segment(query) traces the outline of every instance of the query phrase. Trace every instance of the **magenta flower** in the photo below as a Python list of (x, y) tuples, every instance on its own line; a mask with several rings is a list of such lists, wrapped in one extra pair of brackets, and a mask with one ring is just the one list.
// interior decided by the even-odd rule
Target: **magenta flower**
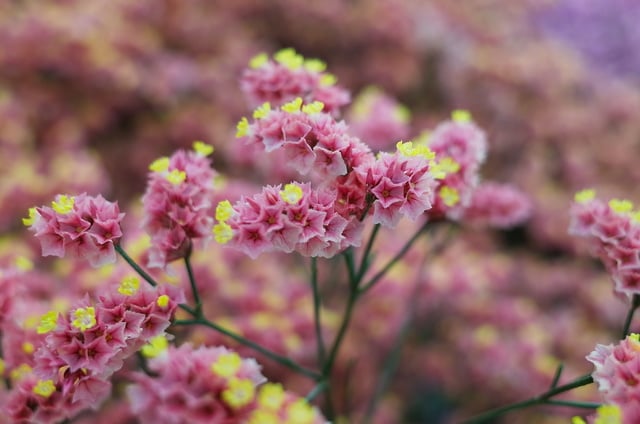
[(150, 167), (151, 171), (146, 191), (143, 197), (143, 205), (145, 214), (143, 223), (145, 230), (151, 235), (151, 248), (148, 255), (148, 266), (162, 268), (169, 262), (184, 257), (191, 247), (193, 239), (209, 238), (213, 224), (212, 196), (213, 192), (213, 181), (216, 174), (205, 154), (197, 152), (188, 152), (180, 150), (169, 158), (162, 158), (155, 161)]
[(50, 207), (43, 206), (29, 209), (30, 216), (23, 221), (35, 235), (40, 242), (43, 256), (52, 256), (63, 257), (67, 254), (76, 257), (86, 259), (92, 266), (96, 267), (115, 262), (116, 258), (114, 243), (118, 242), (122, 235), (120, 224), (124, 216), (119, 210), (117, 203), (109, 202), (99, 195), (95, 197), (89, 196), (84, 193), (76, 196), (58, 195)]

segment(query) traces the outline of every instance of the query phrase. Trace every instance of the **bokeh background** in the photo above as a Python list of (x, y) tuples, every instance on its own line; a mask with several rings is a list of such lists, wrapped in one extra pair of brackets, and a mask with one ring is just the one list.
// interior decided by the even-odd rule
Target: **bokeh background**
[[(418, 246), (361, 304), (337, 369), (345, 385), (335, 392), (343, 422), (360, 422), (379, 379), (379, 372), (411, 311), (412, 322), (388, 390), (375, 403), (375, 423), (454, 423), (481, 411), (546, 391), (559, 362), (566, 364), (561, 383), (592, 370), (584, 358), (598, 343), (610, 344), (620, 336), (627, 300), (614, 297), (605, 271), (567, 231), (569, 207), (576, 191), (591, 186), (602, 196), (640, 200), (640, 8), (634, 0), (326, 0), (321, 2), (237, 0), (54, 1), (8, 0), (0, 3), (0, 263), (7, 265), (23, 254), (37, 263), (33, 272), (41, 302), (89, 289), (107, 278), (79, 266), (40, 260), (20, 221), (30, 206), (49, 202), (55, 193), (101, 193), (128, 211), (128, 239), (133, 250), (140, 233), (138, 212), (149, 162), (200, 139), (215, 146), (214, 165), (228, 182), (220, 197), (251, 191), (281, 176), (266, 156), (245, 155), (233, 137), (237, 120), (250, 112), (238, 80), (253, 55), (291, 46), (307, 57), (322, 58), (355, 100), (375, 86), (387, 101), (404, 105), (412, 113), (402, 129), (410, 139), (448, 117), (454, 108), (468, 109), (489, 137), (489, 155), (481, 173), (485, 179), (514, 184), (530, 197), (534, 206), (531, 220), (514, 230), (500, 231), (463, 227), (437, 257), (428, 253), (441, 234), (437, 232)], [(211, 245), (194, 259), (196, 270), (204, 282), (209, 317), (312, 365), (315, 342), (303, 260), (264, 255), (257, 263)], [(324, 325), (328, 335), (335, 331), (343, 294), (332, 261), (321, 270), (327, 302)], [(515, 412), (499, 423), (561, 423), (580, 411), (554, 407)], [(86, 420), (132, 422), (124, 401), (114, 394), (112, 401)], [(406, 222), (397, 231), (384, 233), (378, 258), (391, 257), (415, 228)], [(262, 359), (267, 375), (304, 394), (309, 384)], [(198, 329), (178, 337), (208, 344), (230, 343), (223, 338)], [(567, 399), (598, 400), (594, 386), (568, 394)], [(391, 148), (396, 140), (375, 139), (375, 149)], [(344, 115), (356, 123), (359, 112), (355, 106)]]

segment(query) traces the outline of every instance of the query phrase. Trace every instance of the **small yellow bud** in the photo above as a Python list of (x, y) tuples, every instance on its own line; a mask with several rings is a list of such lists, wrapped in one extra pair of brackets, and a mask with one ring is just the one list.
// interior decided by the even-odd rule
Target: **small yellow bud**
[(319, 59), (311, 58), (309, 59), (304, 60), (304, 65), (305, 69), (310, 70), (308, 71), (320, 73), (324, 71), (325, 71), (327, 66), (325, 62)]
[(15, 264), (17, 268), (23, 271), (29, 271), (33, 269), (34, 265), (32, 261), (28, 258), (24, 256), (18, 256), (15, 260)]
[(38, 334), (44, 334), (49, 332), (55, 329), (57, 325), (58, 312), (54, 311), (49, 311), (40, 317), (40, 322), (36, 330)]
[(173, 170), (167, 174), (166, 178), (170, 183), (174, 185), (178, 185), (185, 181), (187, 176), (185, 172), (177, 169)]
[(26, 354), (32, 354), (35, 350), (35, 346), (30, 342), (23, 342), (22, 345), (22, 351)]
[(64, 215), (69, 213), (73, 210), (75, 199), (73, 196), (60, 195), (57, 197), (57, 201), (52, 201), (52, 207), (56, 212)]
[(123, 278), (118, 288), (118, 292), (123, 295), (130, 296), (134, 294), (139, 290), (140, 282), (138, 278), (134, 276), (128, 276)]
[(447, 186), (443, 186), (441, 189), (439, 194), (443, 202), (446, 206), (451, 207), (455, 206), (460, 200), (459, 195), (459, 191), (454, 188)]
[(193, 145), (193, 149), (200, 155), (205, 157), (209, 155), (214, 152), (214, 147), (201, 141), (194, 141)]
[(302, 102), (302, 98), (298, 97), (293, 100), (287, 103), (282, 106), (281, 107), (282, 110), (289, 113), (296, 113), (300, 111), (301, 110)]
[(299, 55), (293, 48), (286, 48), (279, 51), (274, 54), (274, 58), (277, 62), (290, 69), (293, 70), (299, 69), (303, 64), (304, 60), (303, 56)]
[(168, 349), (168, 341), (165, 335), (159, 335), (154, 337), (145, 345), (141, 347), (140, 353), (147, 358), (152, 358), (156, 357)]
[(614, 212), (622, 214), (630, 212), (633, 210), (633, 204), (631, 201), (623, 199), (624, 200), (616, 199), (611, 199), (608, 204), (609, 206)]
[(315, 101), (311, 103), (303, 106), (302, 107), (302, 112), (309, 115), (322, 112), (324, 108), (325, 104), (319, 101)]
[(158, 306), (162, 308), (166, 308), (168, 306), (169, 302), (170, 299), (168, 295), (164, 294), (158, 297), (156, 302)]
[(578, 203), (584, 204), (594, 199), (596, 194), (595, 190), (591, 189), (585, 189), (578, 192), (574, 195), (574, 200)]
[(249, 127), (249, 123), (246, 117), (244, 117), (237, 123), (236, 128), (236, 138), (244, 137), (244, 136), (248, 135)]
[(313, 408), (311, 407), (305, 399), (300, 399), (288, 406), (287, 411), (287, 416), (288, 420), (287, 423), (294, 424), (310, 424), (313, 422), (315, 415)]
[(224, 222), (232, 216), (234, 212), (233, 208), (231, 204), (228, 200), (224, 200), (219, 202), (216, 208), (215, 215), (215, 219), (220, 222)]
[(149, 166), (149, 170), (153, 171), (154, 172), (164, 172), (168, 170), (170, 163), (170, 159), (167, 157), (162, 157), (153, 161)]
[(464, 123), (471, 122), (472, 118), (470, 112), (466, 110), (457, 109), (452, 112), (452, 120), (455, 122), (460, 123)]
[(37, 210), (35, 207), (31, 207), (28, 212), (29, 214), (28, 218), (23, 218), (22, 221), (23, 225), (28, 226), (32, 226), (35, 222), (36, 217), (37, 219), (38, 214)]
[(331, 86), (336, 84), (337, 80), (337, 78), (332, 74), (328, 73), (324, 73), (320, 78), (320, 84), (324, 86)]
[(233, 237), (233, 231), (230, 225), (225, 222), (220, 222), (213, 227), (213, 231), (214, 237), (217, 242), (221, 244), (225, 244), (229, 242)]
[(253, 118), (256, 119), (261, 119), (267, 116), (271, 110), (271, 106), (269, 102), (266, 102), (254, 110), (253, 114)]
[(267, 54), (263, 52), (258, 54), (249, 60), (249, 67), (252, 69), (257, 69), (261, 67), (268, 62), (268, 58), (269, 59)]
[(79, 308), (75, 310), (72, 314), (73, 318), (72, 322), (72, 326), (79, 329), (79, 330), (84, 331), (93, 327), (96, 325), (96, 318), (95, 311), (94, 307), (87, 307), (85, 308)]
[(229, 383), (228, 388), (221, 393), (222, 400), (229, 406), (234, 409), (238, 409), (247, 405), (253, 401), (255, 396), (255, 390), (254, 383), (248, 379), (232, 379)]
[(283, 201), (290, 204), (297, 204), (303, 196), (303, 190), (297, 185), (293, 183), (289, 183), (291, 184), (286, 184), (284, 190), (281, 190), (279, 193)]
[(33, 393), (46, 398), (50, 397), (56, 390), (56, 388), (52, 380), (39, 380), (32, 390), (33, 390)]
[(242, 365), (242, 359), (237, 353), (233, 352), (221, 354), (211, 366), (211, 371), (215, 374), (221, 377), (228, 378), (235, 376), (237, 372), (238, 372)]

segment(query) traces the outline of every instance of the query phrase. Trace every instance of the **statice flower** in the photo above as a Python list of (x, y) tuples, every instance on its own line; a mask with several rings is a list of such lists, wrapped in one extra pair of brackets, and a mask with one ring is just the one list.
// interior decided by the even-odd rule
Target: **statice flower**
[(430, 172), (431, 164), (435, 157), (434, 153), (425, 146), (414, 146), (412, 142), (398, 142), (396, 153), (380, 153), (374, 163), (357, 168), (357, 173), (361, 175), (366, 184), (373, 208), (373, 221), (389, 227), (395, 226), (401, 217), (406, 216), (414, 220), (432, 206), (436, 184), (435, 180)]
[(139, 373), (133, 375), (135, 383), (128, 387), (127, 392), (132, 411), (137, 415), (141, 423), (169, 422), (174, 423), (245, 423), (254, 408), (257, 386), (266, 380), (255, 360), (241, 358), (238, 354), (223, 347), (203, 347), (195, 348), (190, 344), (184, 344), (179, 347), (170, 346), (166, 350), (157, 352), (149, 361), (148, 366), (154, 375)]
[(350, 102), (350, 96), (348, 91), (335, 85), (336, 79), (333, 75), (325, 72), (326, 64), (318, 59), (306, 59), (290, 48), (287, 48), (275, 53), (272, 60), (264, 53), (258, 55), (250, 61), (249, 68), (245, 71), (241, 80), (241, 88), (253, 107), (268, 102), (275, 106), (280, 106), (300, 96), (306, 104), (318, 101), (323, 103), (327, 112), (334, 115), (338, 114), (340, 108)]
[(29, 209), (29, 218), (23, 219), (23, 223), (28, 226), (40, 242), (43, 256), (53, 256), (62, 257), (68, 255), (85, 259), (93, 266), (97, 267), (110, 263), (114, 263), (116, 259), (114, 244), (118, 242), (122, 235), (120, 223), (125, 215), (119, 211), (118, 204), (107, 201), (100, 195), (93, 197), (84, 193), (76, 196), (58, 195), (52, 203), (51, 207), (43, 206)]
[(492, 182), (487, 182), (479, 185), (473, 193), (469, 207), (464, 210), (463, 217), (464, 221), (473, 225), (486, 225), (497, 228), (504, 229), (516, 226), (524, 222), (530, 216), (532, 209), (532, 205), (530, 199), (523, 193), (511, 185), (507, 184), (500, 184)]
[(221, 243), (227, 243), (232, 247), (236, 248), (253, 258), (264, 252), (272, 251), (289, 252), (296, 251), (307, 256), (320, 256), (329, 257), (347, 246), (356, 244), (359, 240), (353, 239), (346, 231), (349, 221), (335, 210), (336, 195), (332, 190), (322, 189), (313, 189), (309, 183), (294, 183), (283, 186), (266, 186), (262, 192), (251, 197), (243, 197), (232, 206), (229, 202), (221, 202), (215, 211), (218, 222), (214, 228), (215, 239)]
[(627, 423), (637, 423), (640, 417), (640, 334), (631, 334), (615, 345), (597, 345), (594, 351), (587, 356), (587, 360), (593, 363), (595, 367), (592, 377), (596, 382), (606, 404), (613, 405), (618, 407), (624, 419), (618, 422)]
[(213, 223), (212, 195), (216, 173), (211, 167), (211, 163), (207, 156), (213, 149), (209, 146), (200, 142), (194, 142), (194, 151), (179, 150), (171, 156), (158, 159), (151, 164), (147, 188), (143, 198), (144, 215), (143, 226), (151, 237), (151, 247), (148, 258), (148, 266), (161, 268), (171, 261), (185, 257), (191, 248), (193, 239), (207, 238), (210, 234)]
[(437, 126), (432, 133), (427, 135), (427, 142), (430, 149), (435, 152), (438, 165), (438, 169), (434, 171), (439, 182), (433, 207), (429, 212), (430, 218), (435, 219), (445, 217), (451, 219), (459, 219), (464, 209), (469, 206), (473, 191), (478, 183), (478, 174), (480, 166), (486, 158), (487, 148), (486, 136), (482, 130), (474, 124), (469, 113), (461, 110), (455, 110), (452, 115), (452, 119)]
[(571, 219), (569, 229), (570, 234), (586, 238), (590, 244), (591, 252), (600, 258), (614, 281), (614, 289), (619, 292), (631, 295), (640, 293), (640, 229), (638, 213), (633, 211), (633, 205), (630, 201), (614, 199), (607, 203), (595, 198), (594, 190), (584, 190), (576, 194), (576, 201), (572, 206), (570, 213)]
[(348, 134), (347, 127), (343, 121), (337, 122), (331, 115), (324, 113), (326, 105), (320, 102), (304, 103), (302, 98), (298, 97), (278, 109), (272, 109), (270, 103), (265, 103), (254, 111), (252, 123), (244, 117), (238, 124), (237, 136), (252, 146), (260, 146), (267, 152), (282, 150), (293, 168), (302, 175), (311, 173), (320, 181), (345, 175), (355, 167), (372, 160), (372, 155), (368, 146), (355, 137)]
[(255, 408), (249, 416), (247, 424), (260, 424), (275, 423), (298, 424), (326, 424), (327, 422), (317, 409), (308, 404), (306, 400), (290, 392), (284, 390), (280, 384), (272, 383), (266, 383), (259, 388), (256, 397)]

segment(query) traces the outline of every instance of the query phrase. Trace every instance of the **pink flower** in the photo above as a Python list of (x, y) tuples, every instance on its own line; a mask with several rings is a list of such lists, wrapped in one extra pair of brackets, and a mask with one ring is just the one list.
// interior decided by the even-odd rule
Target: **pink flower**
[(479, 185), (473, 193), (470, 204), (464, 211), (463, 216), (463, 220), (474, 225), (486, 225), (498, 228), (509, 228), (520, 224), (530, 217), (532, 207), (530, 199), (523, 193), (511, 185), (488, 182)]
[(586, 238), (590, 244), (591, 251), (601, 259), (614, 281), (614, 290), (629, 295), (640, 293), (640, 227), (637, 220), (637, 215), (632, 212), (633, 205), (628, 201), (615, 199), (607, 203), (594, 198), (595, 194), (590, 189), (576, 194), (576, 201), (570, 211), (570, 219), (569, 233), (575, 235)]
[[(395, 226), (400, 218), (404, 216), (415, 219), (426, 211), (431, 208), (436, 185), (435, 181), (430, 172), (430, 158), (413, 149), (412, 144), (399, 142), (398, 149), (395, 153), (381, 153), (375, 162), (360, 167), (356, 170), (364, 181), (372, 197), (373, 215), (373, 221), (389, 227)], [(423, 153), (427, 153), (427, 149)]]
[(242, 358), (234, 352), (222, 347), (200, 347), (195, 349), (189, 344), (184, 344), (178, 348), (171, 346), (159, 355), (149, 360), (148, 368), (154, 372), (154, 377), (141, 373), (134, 373), (134, 384), (128, 387), (127, 392), (132, 411), (136, 414), (142, 423), (174, 422), (205, 423), (238, 423), (245, 422), (255, 402), (256, 386), (265, 381), (255, 360)]
[(472, 194), (478, 183), (478, 174), (480, 166), (485, 160), (487, 149), (486, 137), (483, 131), (472, 122), (466, 111), (454, 111), (452, 120), (438, 125), (432, 133), (428, 135), (428, 146), (436, 155), (437, 168), (440, 174), (437, 178), (439, 183), (433, 206), (428, 214), (431, 219), (439, 219), (444, 217), (459, 220), (465, 208), (469, 206)]
[(317, 59), (305, 59), (292, 49), (284, 49), (275, 54), (273, 60), (268, 58), (266, 54), (257, 55), (250, 63), (250, 68), (245, 71), (241, 80), (241, 88), (251, 103), (252, 107), (268, 102), (278, 107), (300, 96), (306, 104), (317, 100), (323, 103), (327, 112), (335, 115), (339, 113), (339, 108), (349, 103), (350, 97), (348, 91), (335, 85), (333, 76), (324, 72), (325, 65)]
[[(218, 241), (240, 250), (254, 259), (263, 252), (271, 251), (292, 252), (294, 250), (307, 256), (331, 256), (340, 250), (346, 248), (347, 238), (345, 234), (350, 218), (343, 217), (335, 209), (336, 196), (334, 191), (323, 189), (312, 189), (309, 183), (292, 183), (285, 186), (267, 186), (258, 194), (248, 198), (244, 197), (228, 210), (227, 216), (219, 218), (219, 222), (214, 229)], [(229, 237), (222, 237), (224, 229), (228, 232)]]
[(209, 237), (213, 223), (212, 195), (213, 191), (213, 180), (216, 174), (206, 156), (197, 152), (188, 152), (180, 150), (171, 157), (158, 159), (152, 164), (146, 191), (143, 197), (143, 205), (145, 214), (143, 225), (151, 237), (151, 247), (148, 258), (148, 267), (164, 267), (168, 262), (184, 257), (191, 247), (192, 240)]
[(115, 262), (116, 258), (114, 245), (122, 236), (120, 224), (124, 216), (119, 210), (117, 203), (109, 202), (99, 195), (95, 197), (89, 196), (84, 193), (76, 196), (57, 195), (51, 207), (44, 206), (31, 209), (29, 218), (23, 219), (24, 222), (40, 241), (43, 256), (52, 256), (63, 257), (67, 254), (85, 259), (94, 267)]

